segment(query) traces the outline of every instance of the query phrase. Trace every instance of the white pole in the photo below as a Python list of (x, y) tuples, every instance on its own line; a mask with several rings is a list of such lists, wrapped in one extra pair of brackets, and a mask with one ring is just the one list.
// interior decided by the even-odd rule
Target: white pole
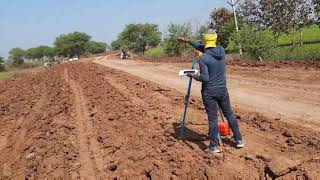
[[(240, 38), (239, 34), (239, 30), (237, 18), (236, 11), (234, 7), (238, 2), (234, 3), (234, 0), (231, 0), (231, 3), (227, 2), (231, 5), (233, 11), (235, 23), (236, 29), (237, 37)], [(243, 54), (242, 49), (242, 48), (240, 41), (238, 45), (239, 47), (239, 52), (241, 56)]]

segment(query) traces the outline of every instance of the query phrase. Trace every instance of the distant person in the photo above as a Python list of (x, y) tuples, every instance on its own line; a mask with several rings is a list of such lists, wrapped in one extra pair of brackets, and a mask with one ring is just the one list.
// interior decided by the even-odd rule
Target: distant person
[(218, 137), (219, 130), (218, 127), (218, 112), (219, 106), (227, 119), (230, 126), (233, 132), (236, 143), (237, 148), (244, 148), (244, 142), (242, 138), (237, 120), (232, 110), (228, 91), (226, 85), (226, 59), (225, 52), (223, 47), (219, 45), (217, 47), (217, 40), (218, 36), (215, 31), (216, 30), (209, 29), (206, 34), (203, 35), (203, 41), (199, 41), (193, 42), (189, 39), (181, 37), (176, 40), (182, 43), (188, 43), (194, 47), (198, 50), (204, 53), (199, 60), (200, 69), (200, 73), (196, 74), (188, 74), (188, 76), (193, 78), (198, 81), (202, 82), (202, 90), (201, 90), (203, 102), (207, 113), (209, 124), (210, 145), (206, 150), (206, 152), (220, 153), (221, 151), (219, 146)]

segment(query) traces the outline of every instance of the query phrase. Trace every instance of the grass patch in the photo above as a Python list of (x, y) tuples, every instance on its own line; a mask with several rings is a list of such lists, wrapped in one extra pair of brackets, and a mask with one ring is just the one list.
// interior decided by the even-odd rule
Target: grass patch
[(0, 72), (0, 80), (4, 80), (13, 78), (15, 74), (13, 71), (6, 71), (4, 72)]
[[(304, 44), (313, 44), (320, 43), (320, 29), (319, 27), (314, 25), (315, 26), (313, 26), (306, 28), (303, 29), (303, 40)], [(292, 46), (292, 39), (295, 44), (300, 44), (300, 32), (295, 32), (293, 33), (288, 35), (286, 34), (281, 35), (278, 40), (278, 45), (281, 46)], [(226, 52), (234, 52), (238, 51), (238, 45), (233, 41), (231, 41), (228, 46), (226, 50), (228, 51)], [(264, 32), (268, 34), (268, 36), (269, 36), (273, 38), (273, 35), (271, 31), (269, 30)]]
[[(303, 29), (303, 40), (304, 44), (300, 46), (300, 32), (295, 32), (288, 35), (284, 34), (279, 37), (278, 42), (278, 47), (276, 47), (270, 51), (270, 55), (263, 57), (263, 59), (278, 60), (320, 60), (320, 30), (319, 26), (314, 26), (309, 27)], [(238, 45), (232, 40), (226, 50), (227, 53), (238, 53)], [(264, 32), (273, 39), (272, 32), (269, 30)], [(295, 46), (292, 45), (292, 41), (294, 42)], [(276, 44), (273, 42), (269, 42), (271, 43)]]
[(147, 56), (151, 57), (155, 57), (157, 58), (166, 56), (164, 49), (164, 47), (155, 47), (157, 48), (152, 48), (148, 50), (145, 54)]
[[(311, 26), (311, 27), (303, 29), (303, 41), (305, 44), (316, 43), (320, 43), (320, 28), (317, 26)], [(300, 42), (300, 32), (294, 32), (294, 33), (287, 35), (285, 34), (280, 36), (279, 39), (279, 45), (282, 46), (288, 46), (292, 45), (292, 40), (295, 44), (299, 44)], [(272, 34), (271, 31), (270, 34)]]
[(275, 49), (271, 50), (270, 55), (265, 59), (276, 60), (320, 60), (320, 44), (306, 44), (304, 45), (300, 45), (295, 47), (287, 46), (283, 47), (279, 47)]

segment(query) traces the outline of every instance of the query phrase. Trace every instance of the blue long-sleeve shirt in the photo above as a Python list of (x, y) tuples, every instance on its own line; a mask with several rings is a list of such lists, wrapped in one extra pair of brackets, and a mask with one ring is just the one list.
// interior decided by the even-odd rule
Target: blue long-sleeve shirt
[(218, 90), (216, 89), (225, 88), (226, 86), (226, 61), (224, 48), (222, 46), (218, 46), (215, 48), (209, 48), (205, 49), (203, 44), (201, 42), (197, 41), (190, 44), (198, 50), (204, 53), (200, 58), (199, 61), (200, 71), (200, 75), (195, 75), (194, 78), (195, 79), (202, 82), (202, 92), (210, 92)]

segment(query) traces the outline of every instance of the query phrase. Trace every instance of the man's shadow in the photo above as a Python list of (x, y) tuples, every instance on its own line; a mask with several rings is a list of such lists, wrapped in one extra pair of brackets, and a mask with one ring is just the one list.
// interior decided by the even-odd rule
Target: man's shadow
[[(208, 136), (203, 134), (199, 134), (199, 133), (192, 130), (187, 127), (185, 127), (184, 130), (183, 140), (186, 141), (196, 144), (200, 149), (204, 151), (207, 147), (207, 145), (202, 141), (204, 141), (210, 138)], [(171, 134), (171, 136), (172, 136), (178, 140), (181, 140), (180, 136), (181, 124), (182, 123), (173, 122), (172, 125), (174, 129), (174, 133)]]
[[(209, 135), (207, 135), (201, 134), (185, 126), (184, 131), (183, 140), (186, 141), (196, 144), (203, 151), (209, 147), (203, 142), (210, 139)], [(171, 133), (171, 137), (172, 136), (178, 140), (181, 140), (180, 136), (181, 124), (181, 123), (174, 122), (172, 125), (174, 129), (174, 133)], [(222, 138), (222, 140), (223, 144), (228, 145), (232, 147), (235, 147), (235, 143), (230, 139), (232, 138)]]

